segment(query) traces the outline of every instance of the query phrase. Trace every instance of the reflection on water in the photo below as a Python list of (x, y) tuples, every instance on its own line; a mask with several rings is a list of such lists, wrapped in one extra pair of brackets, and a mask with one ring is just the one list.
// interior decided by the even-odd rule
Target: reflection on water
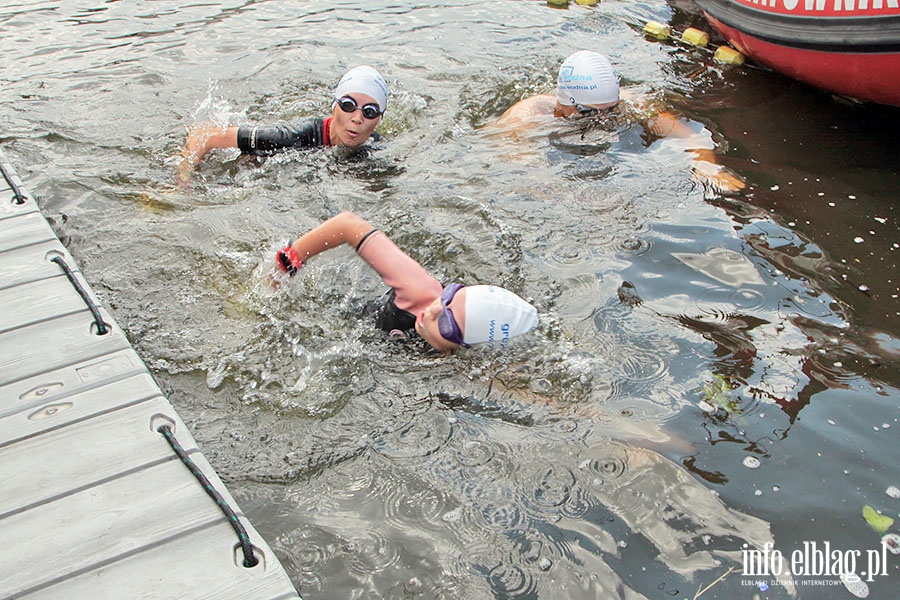
[[(773, 542), (785, 555), (817, 539), (845, 551), (875, 548), (879, 538), (859, 516), (864, 504), (893, 515), (899, 508), (883, 490), (896, 483), (898, 329), (895, 197), (900, 119), (890, 111), (846, 104), (765, 71), (718, 67), (702, 52), (643, 39), (639, 25), (648, 18), (703, 26), (689, 6), (612, 3), (554, 11), (541, 2), (452, 2), (429, 6), (347, 2), (322, 4), (234, 1), (147, 8), (129, 3), (40, 2), (0, 9), (3, 31), (2, 145), (106, 305), (111, 308), (253, 523), (265, 534), (304, 597), (538, 598), (689, 597), (714, 582), (706, 597), (750, 597), (741, 568), (742, 550)], [(373, 273), (346, 248), (323, 255), (275, 292), (264, 287), (257, 266), (279, 246), (340, 210), (355, 210), (376, 223), (442, 281), (497, 282), (532, 300), (542, 313), (540, 329), (506, 353), (440, 356), (419, 340), (391, 340), (358, 315), (385, 290)], [(676, 140), (648, 139), (639, 126), (603, 131), (549, 123), (516, 148), (527, 160), (510, 160), (483, 127), (521, 97), (551, 91), (559, 61), (577, 48), (595, 48), (612, 55), (625, 84), (658, 98), (719, 149), (718, 161), (746, 179), (748, 190), (726, 198), (691, 177), (691, 155)], [(392, 86), (391, 107), (379, 129), (385, 139), (363, 153), (298, 152), (256, 161), (221, 152), (204, 162), (190, 187), (175, 186), (173, 162), (187, 126), (197, 120), (242, 123), (292, 121), (326, 112), (335, 76), (361, 61), (376, 65)], [(845, 598), (845, 589), (770, 583), (764, 597)], [(872, 596), (884, 597), (887, 582), (875, 580)]]

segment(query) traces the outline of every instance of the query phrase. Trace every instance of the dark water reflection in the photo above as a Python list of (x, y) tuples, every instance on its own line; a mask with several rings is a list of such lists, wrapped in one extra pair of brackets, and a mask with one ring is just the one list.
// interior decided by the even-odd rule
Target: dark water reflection
[[(347, 2), (323, 4), (274, 2), (148, 3), (29, 2), (0, 9), (3, 57), (0, 142), (92, 283), (127, 332), (251, 520), (270, 542), (304, 597), (538, 598), (687, 597), (716, 581), (703, 598), (767, 597), (845, 598), (843, 586), (771, 586), (764, 594), (740, 573), (742, 550), (773, 542), (786, 556), (811, 540), (862, 553), (880, 541), (860, 515), (865, 504), (897, 518), (900, 508), (886, 490), (898, 484), (897, 200), (900, 117), (896, 110), (847, 103), (759, 69), (718, 67), (703, 53), (643, 39), (639, 27), (648, 18), (684, 25), (702, 23), (691, 5), (615, 3), (553, 11), (540, 1), (453, 2), (432, 5)], [(343, 249), (313, 261), (299, 278), (272, 295), (252, 272), (275, 247), (342, 208), (357, 211), (379, 224), (442, 280), (496, 281), (534, 300), (543, 324), (528, 341), (501, 355), (438, 356), (420, 342), (389, 340), (356, 316), (383, 288), (363, 264)], [(625, 83), (676, 110), (720, 152), (719, 161), (746, 179), (748, 190), (726, 198), (694, 182), (683, 143), (647, 138), (639, 124), (610, 133), (555, 123), (528, 142), (526, 155), (515, 160), (481, 128), (524, 94), (550, 91), (559, 61), (582, 46), (610, 53)], [(339, 72), (362, 61), (378, 66), (393, 87), (381, 142), (362, 156), (329, 151), (283, 155), (260, 163), (217, 153), (202, 165), (191, 189), (175, 188), (173, 160), (188, 123), (206, 119), (245, 123), (295, 120), (322, 113)], [(870, 583), (873, 597), (888, 597), (898, 565)]]

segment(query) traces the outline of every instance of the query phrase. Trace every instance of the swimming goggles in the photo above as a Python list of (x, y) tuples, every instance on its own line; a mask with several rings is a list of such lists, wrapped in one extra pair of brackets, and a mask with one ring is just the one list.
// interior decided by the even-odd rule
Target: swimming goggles
[(597, 114), (601, 112), (607, 112), (618, 106), (618, 101), (611, 106), (602, 109), (576, 103), (575, 106), (576, 108), (582, 116), (589, 116)]
[(343, 96), (345, 97), (333, 99), (344, 113), (352, 113), (359, 109), (361, 110), (364, 118), (371, 120), (375, 119), (383, 114), (378, 105), (374, 103), (366, 104), (360, 108), (356, 100), (349, 96)]
[(452, 312), (448, 307), (456, 293), (465, 286), (459, 283), (454, 283), (447, 286), (442, 292), (441, 297), (442, 310), (438, 318), (438, 325), (439, 331), (443, 338), (448, 341), (459, 345), (463, 347), (470, 347), (463, 340), (463, 334)]

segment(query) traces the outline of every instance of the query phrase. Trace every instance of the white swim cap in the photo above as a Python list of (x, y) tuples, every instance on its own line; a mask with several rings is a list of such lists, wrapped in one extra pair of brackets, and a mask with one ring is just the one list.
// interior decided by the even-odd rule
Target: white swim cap
[(369, 66), (358, 66), (344, 74), (334, 92), (335, 98), (340, 98), (350, 93), (358, 93), (365, 94), (373, 98), (382, 112), (386, 111), (388, 99), (388, 85), (376, 69)]
[(559, 70), (557, 84), (558, 84), (557, 99), (561, 105), (567, 106), (580, 105), (599, 105), (613, 103), (619, 101), (619, 90), (618, 77), (611, 63), (608, 58), (596, 52), (582, 50), (571, 55), (564, 61)]
[(464, 340), (468, 344), (488, 342), (493, 347), (505, 347), (511, 338), (528, 332), (538, 324), (538, 317), (536, 308), (513, 293), (503, 288), (487, 285), (466, 286)]

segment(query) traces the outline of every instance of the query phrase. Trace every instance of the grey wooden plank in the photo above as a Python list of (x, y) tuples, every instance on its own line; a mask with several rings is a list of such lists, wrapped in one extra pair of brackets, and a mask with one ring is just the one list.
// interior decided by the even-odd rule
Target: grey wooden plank
[[(158, 387), (141, 359), (130, 346), (101, 357), (51, 370), (4, 385), (0, 387), (0, 444), (24, 436), (33, 435), (38, 431), (58, 426), (61, 421), (82, 419), (95, 412), (113, 409), (160, 392)], [(48, 408), (42, 415), (36, 411), (42, 408)], [(50, 412), (55, 405), (56, 411)]]
[[(61, 315), (82, 311), (90, 318), (88, 307), (60, 268), (58, 268), (58, 276), (0, 290), (0, 306), (4, 307), (0, 313), (0, 334), (15, 328), (31, 325)], [(88, 285), (77, 272), (75, 276), (83, 286)], [(96, 299), (88, 292), (92, 300), (99, 304)]]
[[(50, 261), (49, 256), (61, 255), (74, 272), (78, 271), (75, 262), (62, 245), (56, 238), (45, 242), (22, 248), (16, 248), (0, 253), (0, 288), (11, 287), (50, 277), (58, 276), (63, 272), (60, 266)], [(4, 225), (0, 221), (0, 229)]]
[[(170, 542), (43, 589), (39, 592), (25, 597), (29, 600), (68, 600), (89, 598), (93, 600), (158, 600), (162, 599), (181, 600), (189, 598), (196, 600), (284, 600), (299, 598), (275, 557), (264, 553), (258, 566), (248, 569), (234, 564), (232, 547), (220, 542), (229, 533), (221, 531), (226, 525), (219, 525)], [(189, 555), (192, 560), (178, 560)]]
[(13, 249), (27, 246), (42, 242), (58, 239), (56, 235), (42, 214), (35, 212), (19, 214), (3, 220), (3, 225), (0, 229), (0, 253)]
[[(86, 421), (80, 421), (28, 438), (0, 449), (0, 522), (5, 514), (15, 513), (126, 473), (177, 457), (163, 436), (151, 428), (151, 422), (155, 416), (164, 415), (171, 421), (181, 444), (188, 452), (196, 448), (193, 438), (182, 433), (186, 431), (168, 401), (160, 396), (152, 400), (100, 415)], [(60, 449), (73, 449), (62, 453)]]
[(107, 312), (101, 309), (101, 313), (105, 322), (111, 325), (109, 333), (97, 336), (92, 329), (93, 320), (87, 312), (61, 317), (52, 321), (10, 331), (0, 335), (0, 386), (31, 375), (49, 371), (75, 363), (99, 357), (128, 347), (129, 343)]
[[(198, 483), (179, 461), (169, 461), (10, 516), (1, 521), (5, 539), (11, 541), (0, 549), (0, 591), (15, 597), (26, 591), (91, 569), (171, 538), (189, 534), (191, 530), (226, 521), (224, 515), (205, 493), (198, 493)], [(189, 555), (173, 558), (174, 561), (194, 559)], [(233, 537), (229, 546), (237, 540)]]
[(0, 223), (4, 219), (21, 215), (32, 212), (41, 212), (35, 201), (31, 197), (26, 197), (26, 201), (20, 204), (14, 201), (12, 189), (6, 183), (5, 179), (0, 176), (0, 208)]

